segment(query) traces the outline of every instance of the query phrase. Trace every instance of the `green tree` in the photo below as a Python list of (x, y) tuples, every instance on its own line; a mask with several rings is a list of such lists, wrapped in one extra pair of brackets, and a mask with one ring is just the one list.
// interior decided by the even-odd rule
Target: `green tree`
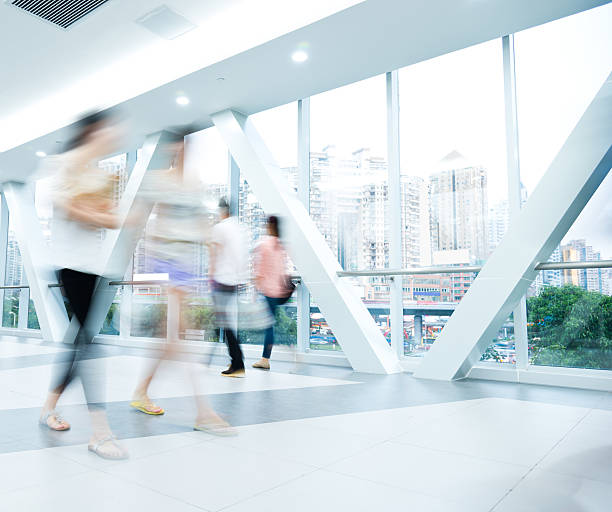
[(612, 297), (596, 292), (590, 292), (576, 286), (567, 285), (562, 287), (547, 287), (536, 297), (529, 298), (527, 302), (531, 356), (531, 364), (603, 369), (612, 369)]
[(28, 318), (28, 328), (33, 329), (40, 329), (40, 327), (37, 315), (35, 309), (33, 301), (30, 299), (29, 303)]
[(218, 341), (218, 333), (216, 328), (214, 307), (202, 304), (192, 304), (183, 309), (182, 322), (186, 329), (203, 330), (206, 336), (205, 341)]
[(113, 302), (110, 307), (108, 312), (106, 316), (102, 327), (99, 334), (114, 335), (119, 335), (119, 304)]

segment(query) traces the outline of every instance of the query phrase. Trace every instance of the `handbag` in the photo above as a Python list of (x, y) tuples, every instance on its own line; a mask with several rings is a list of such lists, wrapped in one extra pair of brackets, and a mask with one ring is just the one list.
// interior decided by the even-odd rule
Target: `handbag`
[(266, 301), (261, 296), (248, 294), (245, 296), (240, 296), (236, 293), (230, 293), (226, 294), (217, 294), (215, 301), (215, 314), (217, 327), (227, 328), (241, 330), (264, 330), (273, 325), (275, 320)]
[(290, 275), (286, 275), (284, 281), (285, 286), (286, 294), (281, 297), (277, 305), (282, 305), (286, 303), (290, 299), (294, 292), (296, 288), (296, 286), (292, 279)]

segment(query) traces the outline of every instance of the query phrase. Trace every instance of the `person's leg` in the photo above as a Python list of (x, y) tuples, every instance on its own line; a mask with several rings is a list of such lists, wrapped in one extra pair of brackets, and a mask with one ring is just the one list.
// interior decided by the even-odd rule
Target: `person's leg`
[(236, 334), (234, 330), (230, 328), (225, 328), (224, 330), (226, 343), (227, 343), (229, 353), (231, 361), (231, 368), (238, 370), (244, 369), (244, 365), (243, 354)]
[[(262, 358), (251, 365), (257, 369), (270, 370), (270, 362), (269, 362), (274, 342), (274, 324), (265, 329), (264, 340), (264, 344)], [(275, 317), (276, 309), (281, 301), (281, 299), (265, 296), (266, 301), (273, 319)]]
[[(274, 342), (274, 324), (267, 328), (265, 332), (263, 353), (262, 358), (266, 359), (270, 358)], [(271, 297), (265, 297), (269, 309), (273, 319), (275, 317), (278, 299)]]
[(244, 373), (244, 365), (243, 356), (237, 336), (236, 332), (237, 324), (237, 291), (235, 287), (224, 286), (216, 283), (213, 295), (217, 325), (223, 328), (224, 336), (224, 340), (228, 348), (228, 352), (231, 360), (230, 367), (221, 373), (225, 375), (233, 374), (234, 370)]
[(162, 361), (171, 357), (176, 351), (180, 333), (180, 308), (185, 296), (184, 292), (178, 288), (172, 287), (168, 287), (168, 294), (167, 317), (167, 339), (160, 357), (153, 361), (144, 378), (137, 387), (133, 394), (133, 399), (130, 405), (147, 414), (155, 415), (159, 415), (165, 412), (162, 408), (154, 404), (148, 395), (148, 389), (153, 378)]
[(62, 420), (55, 411), (57, 404), (62, 393), (75, 376), (79, 358), (79, 353), (83, 342), (87, 342), (84, 327), (92, 296), (95, 285), (96, 277), (69, 269), (62, 269), (59, 273), (59, 277), (73, 312), (81, 326), (74, 342), (70, 347), (70, 354), (63, 352), (57, 355), (51, 380), (49, 392), (41, 412), (41, 420), (54, 430), (67, 430), (71, 427), (66, 421)]
[(104, 458), (115, 459), (122, 459), (127, 457), (127, 452), (115, 442), (107, 417), (105, 407), (106, 371), (104, 358), (96, 358), (92, 351), (93, 347), (93, 338), (97, 334), (89, 322), (89, 313), (95, 287), (98, 276), (74, 271), (62, 271), (62, 281), (66, 294), (71, 306), (81, 325), (76, 342), (76, 354), (73, 375), (78, 375), (81, 379), (89, 411), (93, 433), (88, 446), (89, 450)]

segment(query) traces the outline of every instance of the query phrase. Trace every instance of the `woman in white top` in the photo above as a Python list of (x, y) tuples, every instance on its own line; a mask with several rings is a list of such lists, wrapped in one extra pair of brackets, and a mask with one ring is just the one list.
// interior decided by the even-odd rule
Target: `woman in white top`
[[(79, 331), (67, 361), (60, 361), (56, 365), (49, 392), (40, 417), (40, 424), (56, 431), (66, 431), (71, 425), (56, 412), (56, 406), (62, 393), (75, 377), (81, 378), (93, 427), (93, 435), (88, 445), (89, 450), (104, 458), (113, 459), (127, 458), (127, 452), (116, 443), (107, 420), (105, 408), (105, 386), (104, 369), (83, 368), (82, 361), (91, 358), (91, 343), (95, 334), (88, 324), (88, 314), (95, 286), (99, 276), (103, 272), (99, 266), (99, 244), (102, 229), (115, 229), (119, 223), (112, 204), (113, 177), (97, 167), (97, 162), (116, 148), (117, 126), (110, 122), (108, 114), (98, 113), (87, 117), (80, 122), (78, 134), (69, 145), (68, 150), (62, 157), (60, 171), (55, 178), (54, 211), (52, 227), (52, 247), (64, 292), (80, 325)], [(102, 360), (94, 360), (88, 363), (102, 365)]]

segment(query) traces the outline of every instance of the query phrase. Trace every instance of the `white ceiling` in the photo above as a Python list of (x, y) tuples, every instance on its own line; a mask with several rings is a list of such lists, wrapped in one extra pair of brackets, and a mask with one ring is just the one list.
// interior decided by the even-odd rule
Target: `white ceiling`
[[(181, 73), (169, 79), (166, 72), (178, 73), (166, 60), (151, 84), (165, 77), (164, 85), (149, 87), (139, 83), (140, 92), (134, 93), (133, 82), (139, 78), (128, 67), (122, 75), (110, 75), (108, 86), (120, 84), (112, 94), (132, 99), (122, 102), (122, 108), (132, 121), (132, 133), (138, 138), (169, 125), (196, 121), (200, 127), (210, 126), (210, 114), (226, 108), (232, 108), (250, 114), (359, 80), (575, 13), (608, 2), (592, 0), (465, 0), (369, 0), (287, 33), (287, 23), (282, 22), (286, 34), (256, 46), (252, 43), (263, 38), (262, 33), (241, 41), (242, 50), (232, 42), (233, 37), (220, 38), (222, 34), (231, 30), (231, 23), (214, 33), (221, 52), (227, 50), (225, 57), (206, 56), (209, 64), (190, 74)], [(56, 141), (66, 137), (66, 130), (53, 130), (64, 125), (62, 117), (79, 102), (95, 104), (99, 97), (79, 96), (83, 89), (70, 83), (68, 90), (46, 101), (27, 105), (7, 116), (0, 109), (0, 150), (31, 140), (0, 155), (0, 180), (14, 179), (35, 166), (33, 151), (40, 149), (52, 152)], [(297, 66), (289, 57), (292, 50), (307, 43), (310, 60)], [(304, 20), (301, 12), (293, 12), (301, 5), (317, 4), (315, 0), (292, 2), (277, 0), (278, 4), (291, 4), (293, 26)], [(188, 108), (178, 108), (174, 101), (177, 93), (186, 93), (193, 101)], [(245, 4), (236, 5), (243, 26), (252, 18)], [(187, 39), (190, 33), (174, 41), (188, 44), (187, 48), (207, 51)], [(283, 30), (268, 22), (267, 35)], [(166, 51), (159, 54), (164, 59), (183, 55)], [(177, 7), (177, 11), (196, 22), (195, 16)], [(172, 6), (199, 2), (165, 2)], [(20, 89), (17, 81), (11, 84), (12, 90)], [(259, 0), (249, 4), (275, 1)], [(221, 82), (216, 79), (221, 76), (226, 79)]]
[(99, 8), (90, 15), (67, 30), (62, 29), (12, 6), (0, 0), (0, 63), (3, 70), (10, 70), (10, 80), (0, 82), (0, 111), (5, 116), (40, 98), (42, 88), (48, 92), (55, 91), (137, 51), (166, 43), (133, 21), (163, 3), (180, 13), (198, 25), (221, 9), (226, 9), (242, 0), (211, 0), (201, 1), (179, 0), (160, 0), (159, 4), (150, 0), (112, 0)]
[[(174, 0), (111, 0), (65, 31), (0, 0), (0, 152), (66, 124), (81, 112), (118, 103), (301, 27), (364, 0)], [(134, 21), (161, 5), (166, 5), (195, 24), (197, 28), (170, 42), (154, 34)]]

